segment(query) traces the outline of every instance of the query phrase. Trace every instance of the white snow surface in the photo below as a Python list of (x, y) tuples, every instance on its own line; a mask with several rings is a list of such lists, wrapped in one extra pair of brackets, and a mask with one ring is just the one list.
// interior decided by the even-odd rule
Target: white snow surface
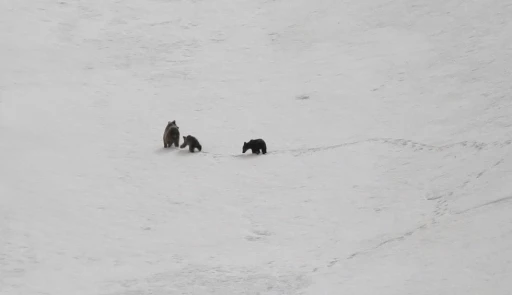
[[(0, 8), (0, 295), (265, 294), (493, 295), (510, 294), (512, 286), (512, 6), (508, 0), (234, 0), (37, 0), (3, 0)], [(204, 151), (192, 154), (186, 149), (163, 149), (162, 134), (168, 121), (176, 120), (182, 134), (197, 136)], [(263, 137), (270, 151), (265, 155), (242, 154), (243, 141)]]

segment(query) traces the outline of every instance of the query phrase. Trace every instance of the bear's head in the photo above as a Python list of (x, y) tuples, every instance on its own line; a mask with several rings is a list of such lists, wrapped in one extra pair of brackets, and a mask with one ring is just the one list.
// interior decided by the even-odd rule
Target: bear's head
[(242, 152), (245, 153), (249, 148), (248, 143), (246, 142), (245, 141), (243, 147)]
[(183, 140), (184, 140), (181, 146), (180, 147), (180, 148), (184, 148), (185, 147), (189, 144), (188, 140), (188, 136), (183, 136)]

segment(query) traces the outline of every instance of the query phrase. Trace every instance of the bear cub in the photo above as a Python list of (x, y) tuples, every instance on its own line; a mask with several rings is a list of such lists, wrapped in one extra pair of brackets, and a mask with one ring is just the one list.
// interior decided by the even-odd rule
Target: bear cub
[(186, 136), (183, 136), (184, 140), (184, 143), (179, 147), (181, 148), (185, 148), (188, 144), (189, 148), (189, 150), (192, 154), (193, 153), (195, 148), (197, 148), (200, 152), (202, 149), (202, 147), (198, 140), (194, 137), (190, 135)]
[(169, 121), (165, 129), (163, 137), (164, 148), (166, 148), (171, 147), (174, 143), (175, 147), (179, 146), (180, 135), (179, 128), (176, 124), (176, 123), (175, 119), (173, 122)]
[(266, 144), (264, 140), (262, 139), (252, 139), (248, 142), (244, 142), (243, 149), (243, 153), (244, 153), (249, 149), (251, 149), (253, 154), (260, 154), (260, 150), (262, 153), (262, 154), (266, 154), (267, 150)]

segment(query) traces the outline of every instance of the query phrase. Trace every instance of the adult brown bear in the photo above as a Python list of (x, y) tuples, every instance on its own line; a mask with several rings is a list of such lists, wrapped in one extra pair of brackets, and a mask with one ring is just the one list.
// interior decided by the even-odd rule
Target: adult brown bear
[(163, 136), (164, 149), (165, 148), (171, 147), (174, 143), (175, 147), (179, 146), (180, 135), (179, 128), (176, 124), (176, 123), (175, 119), (173, 122), (169, 121), (166, 127)]

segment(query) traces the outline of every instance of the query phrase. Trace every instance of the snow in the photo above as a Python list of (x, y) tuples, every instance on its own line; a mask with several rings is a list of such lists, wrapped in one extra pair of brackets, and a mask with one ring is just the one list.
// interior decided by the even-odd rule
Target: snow
[[(5, 0), (0, 5), (0, 294), (102, 295), (129, 294), (309, 294), (451, 294), (509, 294), (512, 284), (512, 116), (511, 81), (512, 7), (506, 0), (475, 1), (455, 0), (340, 1), (268, 0), (213, 1)], [(169, 120), (176, 120), (182, 135), (194, 135), (204, 147), (201, 153), (163, 148), (162, 133)], [(270, 152), (265, 155), (242, 154), (243, 141), (263, 137)]]

